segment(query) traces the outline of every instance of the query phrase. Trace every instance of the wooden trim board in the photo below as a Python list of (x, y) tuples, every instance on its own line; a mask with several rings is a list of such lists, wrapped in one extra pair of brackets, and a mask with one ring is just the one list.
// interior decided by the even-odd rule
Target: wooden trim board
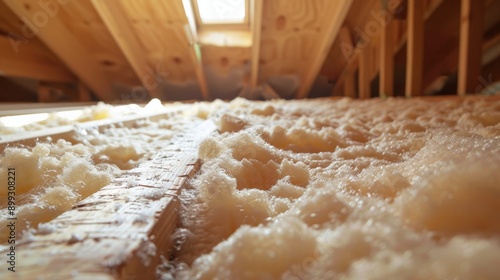
[[(175, 137), (171, 144), (157, 154), (149, 161), (127, 172), (122, 176), (96, 193), (81, 201), (70, 210), (48, 223), (55, 230), (47, 234), (36, 233), (30, 238), (16, 245), (16, 256), (20, 260), (16, 274), (17, 279), (155, 279), (155, 268), (161, 261), (160, 256), (167, 255), (172, 246), (170, 237), (177, 224), (177, 210), (180, 203), (177, 197), (187, 178), (193, 175), (198, 167), (197, 155), (199, 143), (217, 129), (212, 121), (206, 121), (192, 129)], [(1, 270), (0, 278), (4, 279), (10, 271)]]

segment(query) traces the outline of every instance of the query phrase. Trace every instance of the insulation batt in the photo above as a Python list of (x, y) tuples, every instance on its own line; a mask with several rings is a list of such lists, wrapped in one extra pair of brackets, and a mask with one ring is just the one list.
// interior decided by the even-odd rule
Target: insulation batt
[[(148, 119), (138, 121), (130, 127), (124, 127), (118, 123), (115, 127), (108, 128), (101, 133), (95, 128), (78, 130), (68, 139), (60, 139), (56, 141), (40, 142), (33, 147), (7, 147), (0, 157), (0, 181), (3, 186), (7, 186), (7, 168), (16, 166), (16, 213), (17, 217), (16, 228), (18, 237), (29, 236), (26, 231), (30, 232), (38, 230), (37, 234), (48, 234), (55, 230), (52, 226), (48, 226), (44, 224), (71, 208), (79, 201), (89, 196), (108, 184), (124, 170), (131, 169), (169, 143), (171, 138), (178, 132), (186, 130), (196, 119), (175, 112), (169, 119), (162, 119), (158, 121), (152, 121)], [(6, 244), (8, 236), (7, 188), (1, 187), (0, 192), (0, 246)], [(95, 120), (106, 118), (118, 118), (119, 114), (113, 113), (113, 106), (101, 104), (94, 107), (84, 110), (83, 118), (75, 122)], [(53, 119), (54, 123), (61, 124), (72, 124), (62, 119)], [(31, 125), (27, 127), (20, 127), (18, 131), (36, 129)], [(35, 126), (41, 128), (42, 123)]]
[(473, 97), (462, 100), (407, 100), (397, 99), (357, 101), (351, 99), (298, 101), (252, 102), (240, 99), (230, 102), (198, 103), (191, 108), (193, 115), (217, 120), (221, 133), (203, 141), (199, 149), (199, 156), (203, 163), (201, 170), (182, 194), (181, 228), (172, 236), (176, 248), (175, 261), (158, 267), (163, 279), (307, 279), (500, 279), (500, 102)]

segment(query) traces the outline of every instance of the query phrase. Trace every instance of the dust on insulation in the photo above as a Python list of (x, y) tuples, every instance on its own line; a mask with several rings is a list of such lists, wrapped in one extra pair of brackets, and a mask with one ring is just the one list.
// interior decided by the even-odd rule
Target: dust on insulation
[[(500, 101), (470, 97), (462, 99), (436, 100), (407, 100), (397, 99), (358, 101), (351, 99), (253, 102), (241, 99), (184, 105), (182, 110), (162, 120), (137, 122), (132, 128), (116, 126), (103, 131), (77, 131), (71, 138), (37, 144), (33, 147), (7, 147), (0, 159), (2, 182), (6, 182), (5, 171), (9, 165), (19, 166), (18, 194), (21, 201), (18, 218), (25, 230), (22, 238), (27, 243), (32, 236), (52, 231), (46, 223), (142, 161), (161, 149), (174, 135), (207, 118), (217, 123), (220, 133), (202, 141), (198, 153), (203, 166), (181, 193), (181, 225), (172, 236), (155, 236), (156, 239), (174, 239), (173, 256), (165, 256), (163, 264), (153, 268), (160, 279), (375, 279), (387, 278), (410, 279), (473, 278), (496, 279), (500, 272), (500, 185)], [(91, 110), (101, 110), (101, 117), (107, 117), (114, 107), (102, 105)], [(1, 222), (1, 242), (5, 244), (5, 218)], [(3, 203), (2, 216), (6, 215)]]

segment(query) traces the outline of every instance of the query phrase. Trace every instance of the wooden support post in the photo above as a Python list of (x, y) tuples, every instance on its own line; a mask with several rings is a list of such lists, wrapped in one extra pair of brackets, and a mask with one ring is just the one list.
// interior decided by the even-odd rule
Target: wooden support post
[(359, 94), (359, 98), (364, 99), (369, 99), (371, 96), (371, 85), (370, 64), (371, 60), (370, 59), (370, 48), (362, 49), (359, 55), (359, 76), (358, 80)]
[(423, 94), (423, 67), (424, 45), (424, 1), (420, 0), (408, 0), (408, 23), (407, 21), (408, 29), (407, 34), (408, 34), (406, 70), (406, 88), (405, 93), (406, 97), (419, 96)]
[(396, 25), (394, 21), (389, 21), (386, 26), (382, 28), (381, 34), (380, 61), (380, 72), (379, 95), (380, 97), (393, 96), (394, 94), (393, 90), (394, 86), (394, 52), (395, 46), (393, 38), (394, 31)]
[(252, 11), (252, 24), (251, 28), (252, 36), (251, 62), (251, 67), (250, 86), (253, 90), (258, 86), (259, 71), (260, 51), (260, 47), (262, 24), (262, 18), (263, 0), (253, 0)]
[(458, 95), (465, 95), (468, 93), (473, 93), (478, 84), (478, 78), (481, 74), (482, 45), (483, 41), (484, 9), (484, 0), (461, 0), (461, 18), (460, 35), (458, 75)]

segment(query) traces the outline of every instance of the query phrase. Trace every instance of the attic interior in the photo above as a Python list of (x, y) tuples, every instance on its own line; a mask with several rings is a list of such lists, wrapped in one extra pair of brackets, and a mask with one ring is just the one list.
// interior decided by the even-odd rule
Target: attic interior
[(500, 274), (500, 109), (500, 0), (0, 0), (0, 247), (0, 279), (342, 279), (498, 279)]
[[(499, 59), (500, 2), (493, 0), (475, 1), (468, 6), (461, 0), (426, 0), (409, 7), (406, 0), (334, 1), (254, 1), (246, 0), (222, 1), (207, 9), (218, 19), (203, 22), (198, 1), (20, 1), (0, 2), (1, 102), (78, 102), (103, 101), (111, 103), (142, 102), (155, 98), (166, 101), (232, 99), (238, 96), (250, 99), (293, 98), (344, 96), (364, 98), (383, 96), (452, 95), (497, 92), (495, 82), (500, 78)], [(239, 19), (223, 19), (239, 9), (241, 14)], [(415, 13), (415, 20), (408, 19)]]

